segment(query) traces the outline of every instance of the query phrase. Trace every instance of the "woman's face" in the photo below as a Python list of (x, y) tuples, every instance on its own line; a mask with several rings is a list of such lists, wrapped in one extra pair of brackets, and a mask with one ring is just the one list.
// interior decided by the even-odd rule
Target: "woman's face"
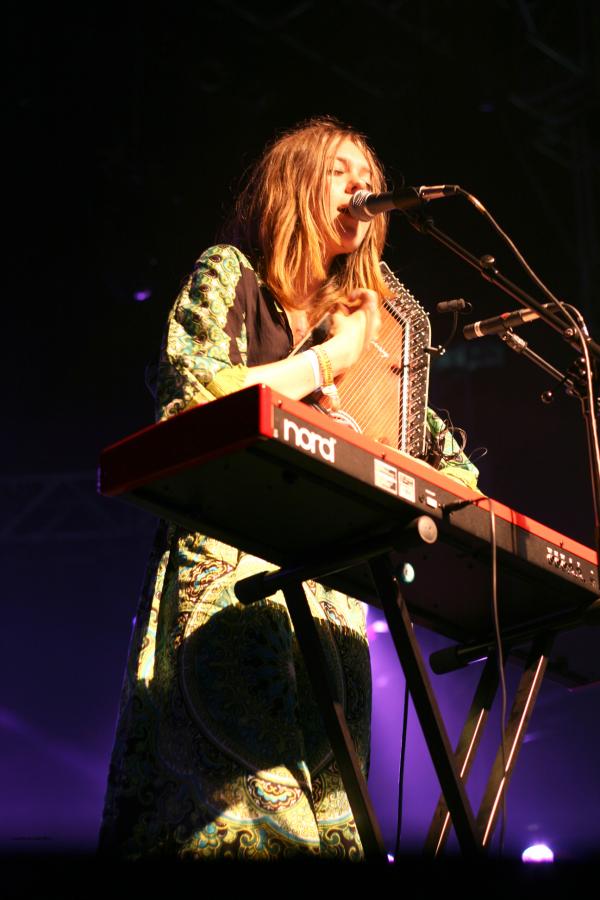
[(370, 164), (363, 152), (350, 137), (345, 137), (333, 146), (331, 156), (328, 160), (328, 193), (329, 211), (336, 235), (335, 239), (326, 238), (325, 253), (325, 268), (329, 267), (335, 256), (350, 253), (359, 248), (370, 226), (370, 222), (363, 222), (353, 218), (347, 211), (352, 196), (356, 191), (364, 189), (370, 190), (372, 185), (372, 174)]

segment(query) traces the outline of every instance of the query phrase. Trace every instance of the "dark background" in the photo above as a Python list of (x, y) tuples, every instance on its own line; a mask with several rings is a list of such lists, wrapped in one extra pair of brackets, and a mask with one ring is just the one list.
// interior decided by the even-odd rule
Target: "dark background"
[[(7, 3), (4, 55), (10, 66), (10, 102), (6, 115), (4, 200), (8, 239), (4, 350), (5, 374), (1, 554), (4, 586), (0, 706), (2, 801), (0, 840), (8, 850), (93, 845), (100, 814), (128, 635), (154, 523), (142, 514), (95, 496), (94, 472), (100, 448), (152, 421), (152, 402), (144, 384), (144, 368), (157, 354), (166, 313), (197, 254), (211, 243), (245, 170), (275, 132), (312, 115), (332, 114), (368, 134), (394, 184), (458, 183), (482, 199), (553, 292), (580, 307), (595, 337), (600, 333), (598, 246), (598, 6), (590, 0), (569, 2), (367, 2), (214, 2), (209, 5), (86, 4), (67, 12)], [(467, 344), (459, 337), (432, 369), (431, 402), (468, 431), (470, 449), (488, 448), (480, 462), (482, 490), (587, 545), (594, 541), (584, 432), (577, 403), (558, 390), (550, 407), (538, 399), (550, 378), (492, 338)], [(551, 841), (560, 858), (576, 858), (599, 847), (597, 685), (573, 692), (549, 681), (544, 687), (509, 795), (506, 846), (514, 856), (537, 836)], [(451, 324), (434, 313), (436, 301), (463, 296), (474, 305), (471, 321), (514, 308), (515, 303), (397, 215), (390, 230), (386, 260), (432, 315), (435, 342), (443, 341)], [(394, 778), (399, 751), (395, 727), (404, 682), (391, 657), (385, 634), (373, 640), (375, 684), (373, 790), (389, 844), (394, 840)], [(432, 207), (436, 222), (477, 254), (492, 253), (505, 273), (531, 291), (532, 285), (483, 218), (462, 199)], [(434, 774), (426, 765), (418, 727), (411, 721), (405, 804), (405, 847), (412, 850), (421, 843), (438, 794)], [(454, 740), (476, 676), (470, 671), (436, 680)], [(520, 333), (557, 366), (570, 365), (574, 353), (538, 322)], [(587, 662), (597, 643), (591, 630), (574, 654)], [(474, 771), (471, 793), (482, 792), (483, 774)], [(436, 644), (436, 636), (421, 634), (426, 649)]]

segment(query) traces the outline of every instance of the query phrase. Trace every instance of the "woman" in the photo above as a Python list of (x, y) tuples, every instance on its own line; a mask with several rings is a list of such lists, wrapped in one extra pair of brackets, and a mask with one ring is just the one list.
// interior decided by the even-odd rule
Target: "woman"
[[(298, 651), (282, 595), (242, 608), (233, 592), (235, 581), (266, 568), (265, 563), (211, 539), (164, 525), (159, 533), (133, 636), (106, 802), (100, 846), (130, 859), (154, 855), (206, 858), (281, 859), (299, 855), (361, 858), (360, 842)], [(353, 219), (346, 210), (355, 190), (385, 190), (381, 167), (363, 137), (333, 120), (312, 120), (280, 138), (267, 150), (238, 201), (229, 243), (212, 247), (201, 256), (169, 316), (158, 374), (158, 417), (162, 419), (251, 384), (265, 383), (295, 400), (318, 395), (327, 406), (336, 404), (334, 380), (354, 364), (379, 331), (378, 299), (388, 293), (378, 269), (387, 227), (383, 215), (368, 224)], [(365, 771), (369, 752), (370, 670), (363, 611), (358, 602), (311, 582), (304, 587), (320, 631), (334, 683), (344, 699), (347, 720)], [(312, 347), (311, 329), (331, 310), (329, 337)]]

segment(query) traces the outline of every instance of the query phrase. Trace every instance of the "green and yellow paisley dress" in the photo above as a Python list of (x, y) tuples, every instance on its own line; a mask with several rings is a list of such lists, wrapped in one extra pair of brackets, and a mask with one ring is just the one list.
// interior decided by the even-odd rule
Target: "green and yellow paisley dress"
[[(283, 596), (279, 594), (243, 608), (233, 591), (235, 581), (268, 567), (266, 563), (210, 538), (161, 523), (148, 569), (132, 637), (110, 770), (100, 843), (101, 850), (123, 858), (286, 859), (301, 855), (353, 860), (363, 858), (360, 841), (297, 646)], [(218, 245), (202, 254), (170, 313), (160, 358), (157, 386), (159, 420), (242, 387), (247, 367), (283, 359), (293, 346), (286, 315), (259, 280), (245, 256), (233, 246)], [(312, 582), (304, 587), (321, 636), (333, 682), (340, 696), (364, 772), (368, 767), (371, 697), (370, 666), (363, 606), (357, 601)], [(464, 459), (455, 465), (458, 477), (469, 483), (475, 470)]]

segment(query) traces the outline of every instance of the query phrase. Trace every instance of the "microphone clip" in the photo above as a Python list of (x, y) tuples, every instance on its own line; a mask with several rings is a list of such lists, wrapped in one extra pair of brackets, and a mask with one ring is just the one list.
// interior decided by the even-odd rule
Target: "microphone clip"
[(453, 318), (450, 333), (445, 342), (435, 347), (431, 346), (425, 348), (425, 352), (434, 357), (440, 358), (445, 355), (447, 349), (450, 345), (456, 334), (458, 327), (458, 316), (469, 314), (472, 310), (472, 303), (461, 298), (445, 301), (441, 301), (436, 304), (436, 313), (441, 314), (452, 313)]

